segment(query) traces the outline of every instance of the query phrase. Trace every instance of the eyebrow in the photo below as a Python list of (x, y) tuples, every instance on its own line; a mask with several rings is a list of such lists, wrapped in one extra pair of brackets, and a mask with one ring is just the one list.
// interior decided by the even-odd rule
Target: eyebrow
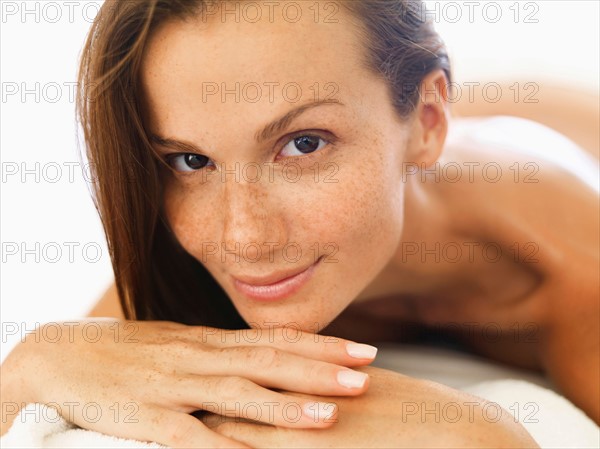
[[(303, 113), (311, 109), (324, 105), (334, 105), (345, 106), (341, 101), (333, 99), (323, 99), (304, 104), (288, 112), (284, 115), (268, 124), (254, 136), (256, 142), (260, 144), (289, 127), (291, 123)], [(151, 141), (165, 147), (171, 148), (181, 152), (202, 153), (202, 150), (193, 144), (175, 139), (162, 137), (151, 133), (149, 137)]]

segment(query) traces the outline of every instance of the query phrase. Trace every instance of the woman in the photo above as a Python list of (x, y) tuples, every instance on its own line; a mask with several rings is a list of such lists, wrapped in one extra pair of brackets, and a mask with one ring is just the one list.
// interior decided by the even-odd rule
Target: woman
[[(367, 367), (377, 349), (355, 342), (406, 338), (407, 332), (442, 331), (490, 357), (546, 372), (570, 399), (598, 422), (598, 192), (586, 181), (583, 152), (547, 129), (525, 121), (465, 122), (449, 132), (450, 66), (443, 44), (414, 2), (388, 1), (280, 3), (175, 1), (107, 1), (92, 29), (81, 60), (79, 112), (96, 177), (95, 194), (111, 252), (117, 287), (101, 303), (92, 316), (114, 316), (134, 321), (105, 322), (93, 344), (73, 326), (56, 345), (32, 335), (12, 352), (2, 367), (4, 401), (97, 404), (106, 412), (94, 423), (80, 406), (67, 418), (87, 429), (179, 447), (263, 445), (454, 446), (536, 446), (528, 433), (505, 412), (497, 421), (484, 418), (485, 401), (437, 384)], [(568, 169), (508, 139), (491, 143), (484, 138), (490, 128), (505, 134), (525, 125), (528, 135), (551, 140), (560, 152), (578, 165)], [(452, 401), (465, 419), (433, 421), (401, 412), (397, 401), (421, 402), (424, 411)], [(493, 344), (480, 335), (493, 322), (501, 335)], [(218, 419), (224, 415), (249, 419), (245, 424)], [(206, 410), (201, 422), (189, 414)], [(10, 421), (3, 407), (3, 433)]]

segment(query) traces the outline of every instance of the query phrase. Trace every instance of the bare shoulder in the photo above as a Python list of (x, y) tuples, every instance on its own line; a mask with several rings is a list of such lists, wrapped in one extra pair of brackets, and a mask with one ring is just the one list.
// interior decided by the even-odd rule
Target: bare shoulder
[[(481, 236), (509, 245), (515, 242), (534, 242), (539, 249), (539, 269), (547, 274), (575, 275), (572, 263), (593, 269), (598, 267), (598, 248), (600, 244), (599, 167), (598, 160), (563, 135), (541, 124), (525, 119), (506, 116), (458, 119), (451, 123), (447, 145), (439, 161), (440, 181), (435, 187), (436, 193), (444, 200), (456, 221), (463, 227), (476, 227)], [(588, 277), (597, 277), (597, 272), (589, 271)]]
[(489, 185), (511, 183), (521, 187), (525, 184), (537, 184), (544, 175), (561, 174), (575, 178), (593, 190), (598, 191), (598, 160), (567, 137), (555, 130), (535, 121), (511, 116), (492, 116), (488, 117), (454, 118), (451, 122), (446, 147), (440, 163), (450, 163), (454, 161), (468, 165), (471, 161), (475, 168), (482, 164), (481, 170), (474, 169), (473, 174)]
[[(437, 190), (448, 202), (450, 208), (466, 210), (470, 220), (462, 223), (485, 234), (485, 238), (508, 245), (532, 243), (536, 247), (535, 264), (528, 265), (542, 275), (543, 283), (522, 303), (527, 311), (543, 318), (543, 337), (537, 350), (541, 365), (566, 396), (598, 422), (600, 418), (598, 380), (600, 364), (598, 360), (600, 333), (600, 279), (597, 274), (600, 270), (600, 213), (598, 160), (556, 131), (528, 120), (505, 117), (494, 117), (460, 123), (451, 137), (443, 162), (478, 162), (473, 181), (441, 182)], [(482, 172), (487, 163), (488, 173)]]
[[(507, 116), (454, 119), (451, 123), (446, 146), (440, 159), (438, 169), (440, 173), (439, 193), (448, 195), (449, 201), (456, 192), (466, 195), (473, 195), (472, 200), (488, 197), (489, 202), (510, 202), (507, 206), (531, 210), (536, 215), (547, 213), (558, 208), (557, 200), (576, 197), (582, 200), (597, 200), (599, 191), (599, 161), (559, 132), (531, 120)], [(536, 200), (534, 205), (527, 200)]]

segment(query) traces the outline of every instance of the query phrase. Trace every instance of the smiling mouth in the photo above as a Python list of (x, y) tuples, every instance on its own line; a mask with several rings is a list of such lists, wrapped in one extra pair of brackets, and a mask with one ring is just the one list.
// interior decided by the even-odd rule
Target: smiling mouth
[(323, 256), (321, 256), (312, 264), (304, 269), (293, 271), (275, 273), (271, 275), (262, 277), (238, 277), (232, 276), (234, 285), (237, 290), (248, 298), (259, 301), (275, 301), (283, 299), (292, 295), (302, 288), (312, 276)]

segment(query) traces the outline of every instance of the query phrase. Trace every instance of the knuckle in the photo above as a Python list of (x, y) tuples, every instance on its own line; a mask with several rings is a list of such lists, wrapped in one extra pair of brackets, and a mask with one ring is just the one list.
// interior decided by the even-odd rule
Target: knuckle
[(231, 436), (235, 435), (235, 431), (238, 424), (234, 421), (228, 420), (230, 421), (226, 421), (222, 422), (216, 426), (215, 430), (219, 433), (226, 436)]
[(145, 378), (145, 384), (158, 384), (162, 385), (164, 384), (168, 384), (171, 380), (169, 375), (161, 370), (155, 367), (148, 369)]
[(179, 338), (174, 338), (169, 342), (170, 350), (178, 354), (184, 354), (192, 352), (194, 349), (194, 345), (192, 342)]
[(222, 378), (219, 382), (219, 390), (221, 397), (226, 398), (236, 398), (241, 394), (249, 392), (252, 388), (253, 384), (250, 380), (240, 376), (230, 376)]
[(194, 343), (186, 339), (181, 335), (175, 333), (170, 332), (160, 335), (154, 336), (154, 338), (146, 344), (146, 349), (151, 355), (164, 354), (169, 356), (174, 355), (178, 356), (185, 355), (189, 355), (195, 348)]
[(213, 327), (205, 326), (200, 326), (196, 328), (195, 334), (197, 339), (203, 344), (211, 346), (219, 346), (220, 344), (224, 344), (228, 342), (228, 333), (231, 333), (232, 331), (223, 332), (223, 329)]
[(163, 431), (165, 435), (165, 438), (169, 445), (176, 447), (186, 446), (194, 442), (194, 437), (196, 434), (198, 425), (195, 419), (190, 416), (191, 420), (186, 417), (190, 415), (183, 415), (179, 417), (168, 419), (163, 421)]
[(333, 370), (333, 366), (323, 363), (316, 362), (312, 362), (305, 365), (305, 379), (308, 379), (310, 381), (319, 380), (323, 379), (328, 378)]
[(275, 348), (269, 347), (256, 347), (252, 348), (249, 348), (245, 356), (255, 364), (261, 367), (272, 368), (280, 365), (281, 359), (281, 352)]

